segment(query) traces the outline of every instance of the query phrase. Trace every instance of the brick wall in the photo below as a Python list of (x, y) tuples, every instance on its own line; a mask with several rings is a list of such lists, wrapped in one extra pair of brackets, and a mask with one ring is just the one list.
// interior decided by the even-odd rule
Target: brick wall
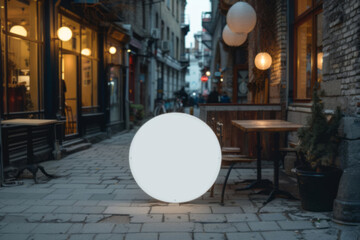
[(324, 100), (326, 107), (332, 109), (339, 105), (346, 113), (351, 114), (360, 113), (358, 104), (360, 101), (360, 4), (359, 0), (328, 0), (323, 3), (324, 14), (323, 39), (324, 61), (323, 68), (324, 74), (322, 87), (326, 93)]
[(270, 99), (269, 100), (270, 103), (278, 103), (286, 101), (285, 93), (286, 89), (282, 88), (282, 83), (285, 87), (286, 81), (286, 51), (287, 33), (286, 4), (286, 0), (276, 0), (276, 18), (275, 22), (276, 34), (276, 44), (274, 45), (274, 49), (272, 57), (273, 61), (271, 69), (271, 78), (269, 92)]

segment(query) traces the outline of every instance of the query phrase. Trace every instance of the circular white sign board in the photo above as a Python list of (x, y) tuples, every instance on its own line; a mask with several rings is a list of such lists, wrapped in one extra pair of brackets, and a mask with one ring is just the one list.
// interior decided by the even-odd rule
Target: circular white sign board
[(138, 131), (132, 141), (130, 148), (129, 157), (130, 169), (135, 180), (142, 190), (152, 197), (165, 202), (177, 203), (191, 201), (203, 195), (214, 183), (219, 173), (221, 165), (221, 149), (218, 140), (216, 136), (209, 126), (199, 119), (190, 115), (182, 113), (168, 113), (156, 117), (145, 123)]

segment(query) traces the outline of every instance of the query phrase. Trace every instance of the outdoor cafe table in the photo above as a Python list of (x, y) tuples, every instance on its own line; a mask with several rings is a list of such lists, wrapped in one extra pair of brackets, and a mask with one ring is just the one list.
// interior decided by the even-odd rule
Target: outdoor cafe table
[[(261, 180), (261, 132), (270, 132), (274, 133), (274, 147), (277, 153), (279, 149), (279, 136), (280, 132), (285, 132), (296, 131), (303, 126), (298, 124), (282, 120), (232, 120), (232, 125), (247, 133), (250, 132), (256, 132), (257, 138), (257, 179), (247, 187), (238, 190), (243, 190), (253, 188), (269, 188), (269, 180)], [(279, 158), (278, 153), (274, 160), (274, 182), (273, 187), (268, 198), (264, 204), (268, 203), (272, 200), (277, 196), (283, 196), (294, 199), (294, 198), (289, 192), (283, 191), (279, 189)], [(261, 191), (261, 193), (266, 193), (270, 191)]]
[[(16, 125), (26, 127), (27, 131), (27, 161), (29, 164), (33, 163), (33, 157), (34, 159), (33, 152), (33, 145), (32, 128), (41, 126), (50, 125), (53, 127), (54, 134), (54, 138), (56, 139), (56, 132), (55, 125), (58, 121), (57, 120), (47, 119), (23, 119), (19, 118), (17, 119), (4, 120), (0, 123), (3, 125)], [(54, 144), (55, 144), (56, 140), (55, 139)]]

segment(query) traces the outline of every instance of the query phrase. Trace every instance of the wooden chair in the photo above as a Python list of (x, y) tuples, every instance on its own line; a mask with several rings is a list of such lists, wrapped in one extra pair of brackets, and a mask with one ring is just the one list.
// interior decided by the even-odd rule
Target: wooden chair
[[(240, 154), (241, 152), (241, 148), (239, 147), (227, 147), (223, 146), (222, 137), (223, 139), (223, 129), (221, 129), (221, 134), (218, 132), (217, 127), (218, 127), (217, 124), (221, 122), (216, 122), (214, 117), (212, 117), (208, 122), (208, 124), (210, 127), (216, 134), (217, 135), (221, 146), (222, 154)], [(221, 137), (221, 141), (220, 139)]]
[[(222, 154), (222, 160), (221, 167), (228, 167), (228, 171), (223, 185), (221, 199), (221, 205), (224, 205), (224, 199), (225, 191), (228, 179), (230, 175), (231, 171), (236, 164), (241, 163), (250, 163), (256, 161), (256, 159), (245, 155), (235, 154), (228, 154), (229, 152), (226, 155), (223, 151)], [(221, 147), (223, 150), (223, 123), (217, 121), (216, 126), (216, 134), (218, 138)], [(213, 196), (214, 190), (214, 184), (211, 189), (210, 197), (211, 196)], [(232, 152), (230, 151), (230, 153), (234, 153)]]

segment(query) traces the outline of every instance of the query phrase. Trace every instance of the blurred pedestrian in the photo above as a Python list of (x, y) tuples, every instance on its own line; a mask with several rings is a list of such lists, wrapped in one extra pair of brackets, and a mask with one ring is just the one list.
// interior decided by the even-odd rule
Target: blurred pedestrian
[(207, 102), (208, 103), (218, 103), (219, 101), (219, 94), (216, 89), (216, 86), (215, 88), (214, 86), (213, 91), (211, 91), (208, 97)]
[(230, 103), (231, 102), (229, 96), (228, 96), (226, 91), (223, 91), (222, 95), (220, 99), (220, 102), (223, 103)]

